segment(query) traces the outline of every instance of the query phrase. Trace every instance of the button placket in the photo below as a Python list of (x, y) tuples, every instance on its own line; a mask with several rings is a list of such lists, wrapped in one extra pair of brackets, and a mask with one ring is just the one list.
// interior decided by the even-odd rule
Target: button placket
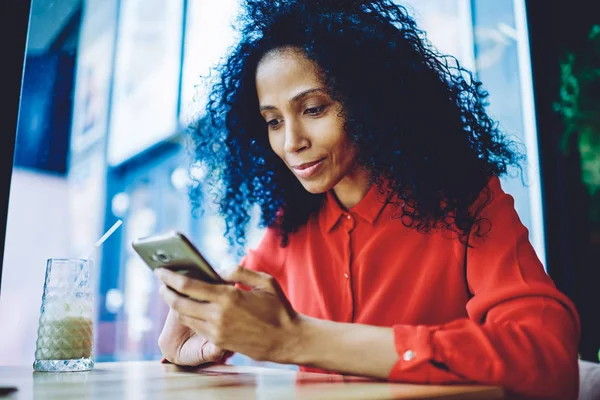
[(345, 218), (346, 220), (344, 224), (347, 232), (348, 232), (348, 234), (353, 230), (355, 226), (355, 222), (353, 217), (351, 215), (347, 214), (345, 214)]
[(350, 235), (355, 226), (355, 222), (353, 218), (350, 214), (345, 214), (346, 221), (345, 224), (347, 232), (349, 236), (349, 238), (348, 245), (349, 243), (348, 249), (350, 257), (348, 259), (348, 263), (346, 271), (344, 275), (349, 285), (350, 283), (350, 275), (352, 259), (351, 248), (351, 239)]
[(347, 213), (343, 213), (343, 227), (346, 233), (347, 245), (347, 259), (344, 272), (343, 270), (343, 279), (345, 282), (343, 285), (345, 289), (344, 290), (346, 294), (348, 309), (347, 308), (348, 313), (346, 319), (347, 322), (352, 322), (354, 318), (354, 302), (352, 290), (351, 274), (352, 256), (352, 240), (351, 233), (355, 226), (355, 222), (352, 216)]

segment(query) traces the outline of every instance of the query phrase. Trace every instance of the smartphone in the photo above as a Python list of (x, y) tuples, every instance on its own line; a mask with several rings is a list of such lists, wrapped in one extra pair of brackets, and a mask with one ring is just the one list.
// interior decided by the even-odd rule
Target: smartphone
[(132, 242), (132, 247), (152, 270), (162, 267), (183, 274), (192, 278), (215, 284), (223, 284), (225, 282), (206, 260), (198, 250), (185, 235), (176, 231), (170, 231), (163, 234), (137, 239)]

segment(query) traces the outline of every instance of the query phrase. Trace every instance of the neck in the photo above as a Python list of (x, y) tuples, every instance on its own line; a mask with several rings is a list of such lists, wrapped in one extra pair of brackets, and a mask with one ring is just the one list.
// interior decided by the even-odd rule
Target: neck
[(341, 206), (348, 210), (360, 202), (364, 198), (370, 187), (369, 181), (370, 173), (362, 168), (356, 167), (354, 171), (343, 178), (333, 189), (335, 195)]

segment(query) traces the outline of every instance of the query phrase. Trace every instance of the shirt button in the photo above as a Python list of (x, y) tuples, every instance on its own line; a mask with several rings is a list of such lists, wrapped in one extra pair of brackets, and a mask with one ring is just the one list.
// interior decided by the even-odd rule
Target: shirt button
[(403, 353), (403, 360), (408, 362), (409, 361), (413, 360), (415, 356), (415, 354), (412, 350), (408, 350)]
[(351, 216), (350, 215), (346, 215), (346, 217), (349, 221), (351, 218)]
[(349, 277), (348, 273), (344, 273), (344, 276), (347, 280)]

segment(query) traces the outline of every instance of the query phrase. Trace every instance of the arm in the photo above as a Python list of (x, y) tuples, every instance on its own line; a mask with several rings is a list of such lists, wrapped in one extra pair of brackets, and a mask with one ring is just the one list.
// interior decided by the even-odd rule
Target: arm
[(353, 375), (366, 376), (374, 378), (387, 379), (393, 367), (398, 361), (398, 357), (394, 343), (394, 333), (392, 328), (358, 324), (334, 322), (303, 316), (299, 316), (297, 323), (298, 346), (293, 347), (297, 351), (291, 354), (289, 360), (283, 360), (284, 363), (303, 365)]
[(576, 347), (573, 343), (577, 333), (573, 318), (565, 307), (555, 302), (532, 297), (520, 299), (495, 308), (485, 323), (481, 324), (465, 318), (438, 327), (399, 325), (389, 328), (318, 320), (301, 316), (298, 325), (299, 344), (289, 360), (283, 361), (354, 375), (359, 375), (405, 382), (437, 384), (471, 382), (501, 386), (513, 393), (559, 399), (576, 399), (578, 381)]
[[(552, 289), (545, 295), (520, 296), (492, 306), (484, 322), (464, 318), (439, 326), (397, 325), (391, 328), (341, 323), (308, 318), (294, 312), (274, 279), (268, 275), (240, 268), (232, 275), (232, 281), (251, 287), (251, 291), (241, 290), (228, 285), (212, 285), (167, 271), (157, 273), (164, 283), (160, 291), (166, 302), (176, 311), (180, 322), (219, 347), (242, 353), (256, 360), (308, 365), (354, 375), (361, 375), (398, 381), (432, 384), (470, 382), (499, 385), (511, 392), (521, 395), (560, 399), (576, 398), (578, 384), (576, 346), (577, 326), (574, 322), (574, 314), (551, 297)], [(176, 293), (185, 293), (188, 297), (182, 297)]]

